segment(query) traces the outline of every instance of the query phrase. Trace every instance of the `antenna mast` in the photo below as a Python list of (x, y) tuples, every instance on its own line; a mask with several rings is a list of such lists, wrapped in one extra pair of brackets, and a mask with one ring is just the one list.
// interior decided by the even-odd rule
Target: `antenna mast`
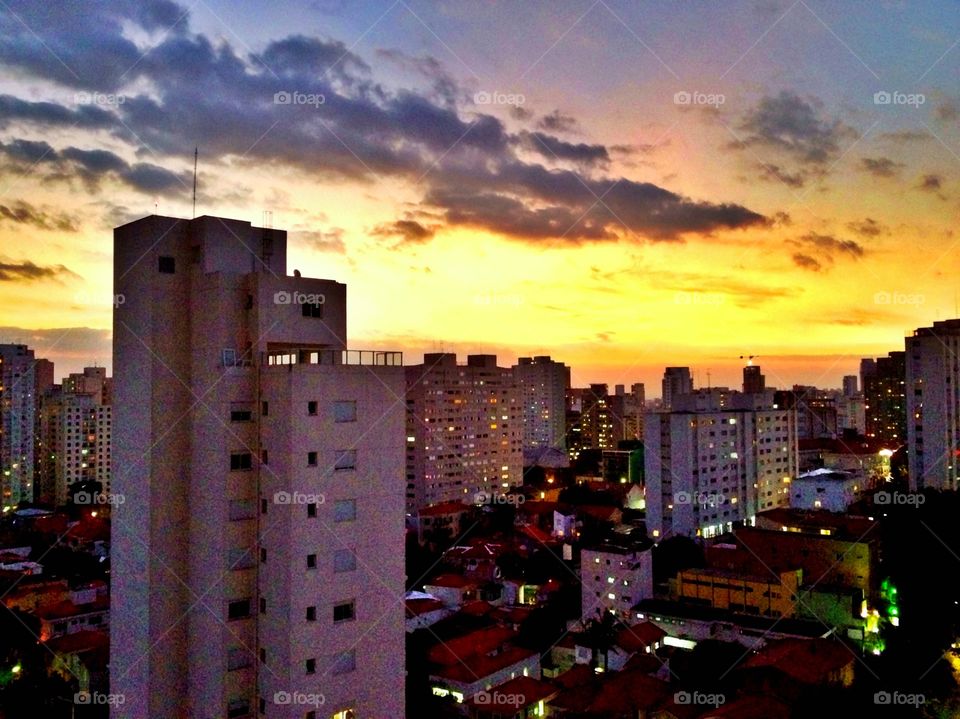
[(197, 183), (197, 173), (198, 151), (198, 147), (195, 147), (194, 167), (193, 182), (193, 218), (197, 217), (196, 216), (196, 205)]

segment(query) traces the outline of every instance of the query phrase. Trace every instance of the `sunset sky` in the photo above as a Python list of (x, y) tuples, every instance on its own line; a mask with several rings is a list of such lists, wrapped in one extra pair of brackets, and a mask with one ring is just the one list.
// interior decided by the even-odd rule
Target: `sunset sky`
[(525, 354), (549, 354), (573, 367), (573, 384), (646, 382), (649, 396), (658, 395), (663, 365), (690, 364), (700, 383), (739, 385), (739, 355), (758, 355), (769, 384), (839, 386), (841, 375), (856, 373), (859, 358), (901, 348), (905, 332), (956, 314), (960, 156), (960, 13), (955, 2), (674, 1), (560, 0), (225, 2), (2, 0), (0, 21), (0, 341), (26, 342), (57, 363), (57, 374), (110, 361), (112, 227), (153, 212), (190, 218), (194, 146), (200, 147), (198, 213), (264, 222), (290, 231), (290, 271), (347, 282), (350, 346), (402, 349), (412, 363), (425, 351), (495, 352), (504, 364)]

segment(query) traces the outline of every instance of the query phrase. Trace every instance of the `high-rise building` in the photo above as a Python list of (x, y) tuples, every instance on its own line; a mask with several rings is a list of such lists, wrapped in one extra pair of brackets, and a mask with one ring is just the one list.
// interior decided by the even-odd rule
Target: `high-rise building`
[(765, 376), (761, 373), (761, 369), (759, 365), (749, 364), (743, 367), (743, 377), (742, 390), (744, 394), (751, 394), (762, 393), (765, 389)]
[(595, 449), (616, 449), (619, 442), (625, 438), (624, 395), (609, 395), (607, 384), (592, 384), (583, 392), (579, 419), (581, 447)]
[(842, 389), (844, 397), (851, 397), (857, 394), (859, 390), (858, 385), (858, 379), (857, 375), (844, 375), (842, 382)]
[(865, 436), (885, 442), (892, 449), (904, 444), (907, 439), (906, 380), (906, 359), (903, 351), (889, 353), (886, 357), (870, 360), (871, 371), (863, 376), (864, 413), (865, 417)]
[(646, 408), (645, 385), (641, 383), (635, 383), (631, 385), (629, 394), (622, 385), (617, 385), (617, 396), (621, 397), (622, 407), (622, 416), (624, 427), (624, 440), (642, 440), (643, 434), (643, 419)]
[(960, 468), (960, 364), (957, 359), (960, 348), (960, 318), (934, 322), (932, 327), (919, 328), (905, 340), (905, 381), (909, 476), (910, 487), (914, 490), (927, 487), (956, 490)]
[(40, 456), (38, 463), (37, 498), (41, 503), (59, 506), (66, 504), (71, 496), (74, 485), (96, 483), (100, 491), (108, 494), (112, 491), (111, 480), (112, 413), (112, 379), (107, 377), (105, 368), (92, 367), (64, 378), (62, 385), (48, 388), (41, 397), (39, 426)]
[(346, 287), (338, 282), (286, 275), (286, 232), (208, 215), (191, 220), (151, 215), (114, 230), (114, 290), (126, 298), (114, 311), (114, 407), (113, 494), (124, 499), (113, 512), (111, 592), (111, 626), (110, 691), (125, 698), (113, 717), (158, 719), (256, 716), (300, 719), (322, 706), (323, 717), (403, 716), (404, 708), (404, 566), (403, 561), (404, 375), (400, 353), (346, 349)]
[(647, 414), (645, 436), (645, 466), (647, 525), (651, 537), (658, 540), (674, 535), (713, 537), (730, 530), (734, 522), (750, 520), (761, 510), (789, 505), (789, 481), (797, 474), (798, 456), (795, 413), (791, 410), (774, 407), (771, 391), (749, 395), (716, 388), (696, 392), (675, 400), (673, 411)]
[(406, 500), (408, 513), (413, 513), (424, 507), (448, 501), (472, 502), (503, 493), (522, 484), (523, 464), (523, 404), (521, 391), (510, 368), (498, 367), (495, 355), (468, 355), (466, 365), (458, 365), (456, 355), (451, 353), (426, 353), (423, 365), (407, 366)]
[(666, 367), (662, 383), (662, 410), (671, 410), (673, 399), (680, 396), (693, 392), (693, 382), (689, 367)]
[(812, 386), (794, 385), (791, 390), (777, 390), (774, 395), (776, 406), (796, 410), (797, 424), (797, 435), (799, 439), (837, 438), (838, 434), (838, 422), (837, 399), (833, 392), (816, 388)]
[(563, 449), (565, 445), (566, 415), (566, 391), (570, 384), (570, 368), (563, 363), (554, 361), (549, 356), (519, 357), (518, 364), (513, 367), (514, 376), (522, 395), (523, 423), (523, 449), (555, 448)]
[(34, 486), (37, 400), (35, 394), (37, 386), (34, 351), (23, 344), (0, 344), (0, 497), (3, 513), (12, 510), (21, 502), (32, 502), (34, 498)]

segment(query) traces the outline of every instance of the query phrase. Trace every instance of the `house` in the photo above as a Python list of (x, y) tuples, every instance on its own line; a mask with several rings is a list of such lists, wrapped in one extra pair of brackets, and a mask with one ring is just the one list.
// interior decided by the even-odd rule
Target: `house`
[(859, 660), (857, 654), (850, 648), (837, 639), (783, 639), (770, 642), (756, 654), (743, 663), (741, 671), (773, 669), (799, 684), (810, 686), (830, 686), (848, 688), (853, 684), (855, 663)]
[(460, 536), (463, 519), (471, 509), (470, 505), (461, 502), (449, 501), (422, 508), (417, 512), (416, 525), (419, 544), (422, 546), (443, 536), (447, 537), (449, 541), (456, 541)]
[(454, 574), (441, 574), (424, 585), (424, 592), (438, 599), (447, 607), (453, 609), (458, 609), (466, 602), (477, 598), (477, 584), (460, 575)]
[(46, 646), (52, 655), (50, 670), (61, 675), (66, 681), (77, 681), (78, 692), (108, 692), (108, 678), (107, 667), (109, 652), (109, 635), (104, 631), (84, 630), (53, 638), (46, 642)]
[(454, 610), (449, 608), (441, 601), (425, 593), (411, 592), (405, 600), (406, 614), (406, 632), (412, 632), (427, 627), (453, 614)]

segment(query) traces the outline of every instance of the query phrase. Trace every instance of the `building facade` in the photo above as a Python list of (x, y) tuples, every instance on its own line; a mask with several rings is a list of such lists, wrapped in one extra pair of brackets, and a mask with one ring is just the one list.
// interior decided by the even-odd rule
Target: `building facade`
[(17, 344), (0, 344), (0, 497), (3, 513), (11, 511), (22, 501), (32, 502), (34, 498), (34, 485), (37, 406), (36, 390), (37, 386), (34, 351), (25, 345)]
[(570, 384), (570, 368), (563, 363), (554, 361), (548, 356), (518, 357), (518, 363), (513, 366), (513, 373), (522, 397), (523, 419), (523, 449), (561, 448), (565, 448), (566, 418), (566, 391)]
[(903, 445), (907, 440), (906, 377), (906, 356), (904, 352), (892, 352), (865, 365), (866, 369), (862, 379), (864, 402), (865, 435), (869, 438), (878, 440), (893, 448)]
[(649, 545), (623, 546), (605, 544), (590, 548), (584, 548), (581, 552), (582, 621), (596, 620), (605, 612), (610, 612), (623, 621), (630, 621), (632, 617), (631, 609), (638, 602), (653, 596), (653, 567), (652, 550)]
[(314, 709), (329, 717), (402, 715), (404, 709), (403, 408), (404, 376), (400, 354), (346, 349), (346, 287), (337, 282), (286, 275), (286, 232), (208, 215), (191, 220), (150, 216), (114, 230), (114, 290), (126, 299), (114, 312), (114, 404), (113, 493), (125, 497), (113, 512), (111, 598), (115, 621), (111, 633), (111, 691), (126, 697), (114, 717), (156, 719), (265, 716), (301, 719)]
[(666, 367), (662, 382), (662, 410), (671, 410), (674, 398), (683, 395), (688, 394), (693, 391), (693, 381), (689, 367)]

